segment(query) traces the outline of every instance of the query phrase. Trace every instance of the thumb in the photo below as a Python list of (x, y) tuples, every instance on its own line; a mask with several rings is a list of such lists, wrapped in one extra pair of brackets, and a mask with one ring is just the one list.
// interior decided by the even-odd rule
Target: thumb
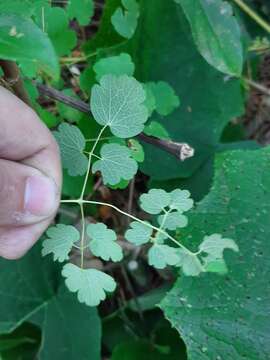
[(41, 222), (46, 219), (53, 218), (57, 209), (59, 202), (59, 191), (53, 179), (45, 175), (40, 171), (30, 166), (15, 162), (1, 159), (0, 162), (0, 220), (0, 227), (19, 226), (23, 226)]

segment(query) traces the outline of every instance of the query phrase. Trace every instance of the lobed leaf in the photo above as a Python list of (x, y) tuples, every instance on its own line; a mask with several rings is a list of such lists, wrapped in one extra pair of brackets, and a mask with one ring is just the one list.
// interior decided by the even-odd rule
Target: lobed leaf
[(104, 184), (115, 185), (119, 183), (121, 179), (128, 180), (132, 179), (136, 173), (138, 168), (137, 162), (131, 157), (131, 152), (127, 147), (117, 144), (104, 144), (101, 149), (101, 159), (95, 162), (92, 167), (92, 171), (94, 172), (100, 171), (103, 177)]
[(67, 170), (69, 175), (72, 176), (84, 175), (87, 169), (88, 160), (86, 156), (83, 152), (85, 147), (85, 139), (79, 128), (75, 126), (64, 123), (62, 123), (54, 133), (54, 135), (58, 143), (60, 148), (63, 167)]
[(150, 227), (143, 224), (137, 221), (134, 221), (129, 224), (131, 228), (126, 231), (125, 236), (127, 240), (135, 245), (139, 246), (147, 243), (150, 239), (153, 231)]
[(76, 18), (78, 22), (81, 26), (85, 26), (90, 24), (91, 19), (94, 14), (94, 0), (69, 0), (67, 4), (66, 10), (68, 15), (70, 19), (72, 19)]
[(100, 81), (100, 85), (96, 85), (92, 88), (91, 97), (91, 110), (96, 121), (101, 125), (110, 127), (112, 134), (121, 138), (126, 138), (138, 135), (143, 129), (148, 116), (147, 108), (143, 104), (145, 97), (145, 93), (141, 84), (135, 79), (126, 75), (119, 76), (119, 77), (112, 75), (104, 75)]
[(160, 81), (156, 83), (152, 82), (148, 83), (148, 85), (150, 88), (155, 99), (155, 109), (160, 115), (165, 116), (169, 115), (171, 113), (177, 108), (179, 107), (180, 103), (180, 101), (178, 97), (175, 93), (173, 88), (166, 82), (162, 81)]
[(173, 248), (167, 245), (158, 244), (154, 244), (150, 249), (148, 253), (148, 263), (158, 269), (163, 269), (168, 265), (172, 265), (170, 266), (176, 265), (179, 261), (179, 257), (175, 248)]
[(122, 36), (128, 39), (132, 37), (136, 29), (139, 15), (139, 7), (136, 1), (134, 0), (122, 0), (122, 4), (125, 9), (124, 11), (121, 7), (117, 8), (113, 14), (111, 18), (111, 21), (116, 31)]
[(139, 201), (140, 199), (140, 206), (142, 209), (150, 214), (158, 214), (162, 212), (164, 208), (166, 208), (170, 203), (170, 196), (165, 190), (159, 189), (150, 189), (148, 193), (144, 194), (141, 195)]
[(126, 74), (126, 75), (131, 76), (133, 75), (135, 70), (135, 66), (130, 55), (126, 53), (121, 53), (120, 55), (112, 56), (98, 60), (94, 65), (93, 68), (96, 74), (96, 78), (99, 82), (102, 77), (102, 76), (107, 75), (109, 74), (118, 76)]
[(57, 224), (56, 226), (50, 227), (47, 231), (46, 235), (48, 236), (48, 239), (44, 240), (42, 244), (43, 248), (42, 249), (42, 255), (45, 256), (52, 253), (54, 261), (59, 260), (57, 261), (62, 262), (69, 259), (69, 254), (73, 246), (80, 238), (80, 234), (78, 230), (74, 226), (61, 224)]
[(180, 212), (179, 211), (176, 211), (172, 212), (168, 212), (163, 215), (159, 215), (158, 218), (158, 222), (163, 229), (167, 229), (172, 231), (177, 229), (178, 228), (182, 228), (187, 226), (188, 222), (188, 221), (187, 217)]
[(90, 249), (94, 255), (100, 257), (106, 261), (111, 260), (115, 262), (122, 260), (123, 256), (122, 249), (120, 245), (115, 242), (117, 238), (116, 233), (112, 230), (107, 228), (106, 224), (100, 223), (95, 224), (91, 224), (87, 226), (87, 233), (91, 240), (89, 244)]
[(106, 292), (112, 292), (116, 289), (116, 284), (113, 278), (107, 274), (95, 269), (82, 269), (77, 266), (73, 264), (69, 263), (64, 266), (62, 271), (62, 275), (66, 278), (65, 281), (66, 285), (71, 292), (77, 292), (79, 302), (84, 303), (89, 306), (95, 306), (99, 305), (101, 301), (105, 299), (106, 295)]

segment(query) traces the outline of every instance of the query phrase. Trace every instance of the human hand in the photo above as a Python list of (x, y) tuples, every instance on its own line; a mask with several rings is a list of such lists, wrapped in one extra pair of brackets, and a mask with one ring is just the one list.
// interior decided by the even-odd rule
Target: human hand
[(61, 167), (58, 147), (51, 133), (39, 119), (35, 112), (15, 96), (0, 86), (0, 256), (9, 259), (17, 259), (26, 253), (46, 229), (54, 217), (58, 207), (59, 203), (62, 179)]

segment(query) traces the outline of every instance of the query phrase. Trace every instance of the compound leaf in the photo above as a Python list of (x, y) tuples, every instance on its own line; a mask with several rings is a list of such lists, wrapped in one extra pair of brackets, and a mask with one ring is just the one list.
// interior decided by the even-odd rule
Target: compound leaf
[(170, 196), (165, 190), (159, 189), (150, 189), (148, 193), (142, 194), (140, 197), (140, 207), (145, 211), (150, 214), (157, 214), (161, 213), (163, 209), (170, 205), (170, 200), (171, 202)]
[(128, 39), (132, 37), (135, 31), (137, 26), (137, 22), (139, 15), (139, 7), (136, 1), (134, 0), (122, 0), (122, 4), (125, 9), (125, 11), (120, 7), (118, 7), (111, 17), (111, 21), (116, 31), (122, 36)]
[(58, 260), (59, 262), (63, 262), (69, 258), (69, 254), (75, 242), (79, 241), (80, 237), (80, 233), (74, 226), (61, 224), (57, 224), (57, 225), (48, 229), (46, 234), (48, 237), (48, 239), (44, 240), (43, 243), (42, 255), (45, 256), (51, 253), (53, 254), (54, 261)]
[(84, 303), (89, 306), (95, 306), (99, 305), (101, 301), (105, 299), (106, 295), (105, 291), (106, 292), (112, 292), (116, 289), (116, 284), (113, 278), (107, 274), (95, 269), (82, 269), (77, 266), (73, 264), (69, 263), (64, 266), (62, 271), (62, 275), (66, 278), (65, 281), (66, 285), (71, 292), (77, 292), (79, 302)]
[(107, 228), (106, 224), (100, 223), (92, 224), (88, 225), (87, 229), (87, 233), (91, 239), (89, 245), (90, 249), (94, 255), (100, 257), (106, 261), (111, 260), (115, 262), (119, 261), (123, 258), (123, 254), (122, 249), (120, 245), (115, 242), (117, 238), (116, 233), (112, 230)]
[(58, 127), (58, 131), (54, 132), (55, 137), (59, 145), (61, 153), (63, 167), (67, 169), (69, 175), (72, 176), (84, 175), (87, 169), (87, 165), (88, 161), (86, 156), (83, 152), (85, 145), (85, 139), (78, 127), (64, 123)]
[(70, 19), (76, 18), (78, 22), (81, 26), (85, 26), (89, 24), (91, 19), (94, 14), (94, 1), (92, 0), (69, 0), (66, 9), (68, 15)]
[(143, 129), (148, 116), (147, 108), (143, 104), (145, 97), (145, 93), (141, 84), (135, 79), (126, 75), (119, 76), (119, 77), (112, 75), (104, 75), (100, 81), (100, 85), (96, 85), (92, 88), (91, 97), (91, 110), (96, 121), (101, 125), (105, 125), (109, 126), (113, 134), (121, 138), (126, 138), (135, 136), (140, 133)]
[(155, 100), (155, 110), (161, 115), (166, 116), (173, 112), (178, 106), (179, 108), (180, 102), (178, 97), (175, 93), (174, 90), (167, 82), (161, 81), (156, 83), (153, 82), (149, 83), (149, 85), (154, 96)]
[(135, 66), (130, 55), (126, 53), (121, 53), (120, 55), (103, 58), (97, 61), (93, 67), (93, 71), (94, 70), (96, 74), (96, 78), (99, 82), (102, 76), (110, 74), (118, 76), (126, 74), (126, 75), (131, 76), (133, 75), (135, 70)]
[(101, 149), (101, 159), (96, 161), (93, 165), (92, 170), (94, 173), (98, 171), (102, 173), (104, 184), (115, 185), (119, 183), (121, 179), (128, 180), (132, 179), (136, 173), (138, 168), (137, 162), (131, 157), (131, 152), (127, 147), (117, 144), (104, 144)]
[(170, 266), (176, 265), (179, 261), (179, 257), (175, 248), (169, 247), (171, 246), (166, 245), (154, 244), (150, 249), (148, 253), (148, 263), (158, 269), (163, 269), (168, 265), (172, 265)]
[(145, 244), (150, 240), (152, 233), (152, 229), (148, 226), (141, 223), (137, 221), (134, 221), (129, 224), (131, 228), (126, 231), (125, 236), (127, 240), (135, 245), (139, 246)]
[(236, 18), (233, 14), (232, 7), (227, 1), (219, 0), (212, 1), (204, 0), (200, 0), (193, 2), (189, 0), (176, 0), (181, 5), (186, 16), (190, 24), (194, 40), (201, 54), (205, 59), (209, 63), (221, 72), (232, 75), (241, 75), (243, 63), (243, 53), (240, 28)]

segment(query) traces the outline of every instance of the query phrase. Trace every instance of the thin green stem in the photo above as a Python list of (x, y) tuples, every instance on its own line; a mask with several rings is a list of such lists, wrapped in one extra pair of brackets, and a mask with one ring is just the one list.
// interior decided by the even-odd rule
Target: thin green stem
[(84, 247), (85, 233), (85, 223), (84, 210), (84, 206), (82, 202), (81, 201), (80, 206), (82, 222), (82, 231), (81, 236), (80, 249), (80, 253), (81, 263), (80, 265), (83, 270), (84, 264), (84, 253), (85, 245)]
[(161, 233), (164, 235), (179, 247), (180, 247), (186, 251), (191, 255), (194, 255), (194, 253), (190, 251), (190, 250), (180, 243), (178, 241), (165, 231), (151, 224), (140, 219), (133, 215), (128, 213), (109, 203), (102, 202), (96, 201), (79, 199), (79, 200), (73, 199), (75, 200), (62, 200), (61, 203), (69, 203), (86, 204), (99, 205), (103, 206), (107, 206), (113, 209), (119, 213), (128, 217), (135, 221), (139, 222), (144, 225), (149, 227), (156, 231)]
[[(102, 137), (98, 140), (102, 141), (105, 140), (109, 140), (113, 138), (112, 136), (107, 136), (109, 137)], [(87, 142), (95, 142), (97, 138), (91, 138), (89, 139), (84, 140)]]
[(90, 154), (89, 152), (88, 163), (86, 174), (85, 177), (84, 182), (81, 193), (80, 198), (82, 200), (84, 196), (85, 191), (87, 184), (87, 182), (89, 175), (91, 167), (91, 162), (93, 154), (100, 139), (103, 132), (105, 131), (106, 127), (105, 125), (101, 130), (92, 148)]
[(259, 25), (266, 31), (269, 33), (270, 33), (270, 25), (253, 10), (249, 6), (245, 4), (243, 0), (232, 0), (248, 15)]

